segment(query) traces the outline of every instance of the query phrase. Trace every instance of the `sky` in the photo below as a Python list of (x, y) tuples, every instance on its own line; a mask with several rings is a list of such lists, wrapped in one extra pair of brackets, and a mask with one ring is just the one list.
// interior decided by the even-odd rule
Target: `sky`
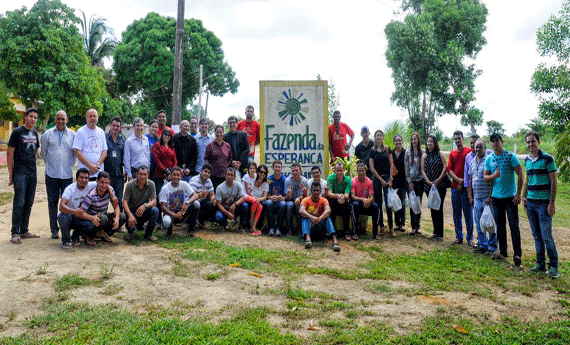
[[(389, 102), (394, 88), (390, 70), (387, 66), (385, 55), (387, 44), (383, 28), (392, 20), (401, 20), (405, 17), (399, 10), (400, 1), (384, 0), (323, 1), (319, 0), (275, 0), (259, 1), (237, 0), (214, 0), (192, 1), (186, 0), (185, 17), (198, 19), (222, 41), (226, 60), (235, 72), (241, 84), (236, 94), (209, 98), (208, 116), (220, 124), (231, 115), (243, 115), (248, 104), (253, 105), (259, 115), (259, 80), (315, 80), (318, 74), (335, 84), (343, 120), (358, 133), (363, 125), (369, 126), (372, 132), (396, 120), (406, 121), (408, 112)], [(536, 51), (536, 31), (552, 15), (557, 13), (562, 5), (563, 0), (493, 0), (483, 0), (488, 9), (486, 37), (487, 43), (474, 61), (483, 74), (476, 80), (477, 98), (473, 105), (484, 111), (484, 121), (496, 120), (504, 124), (507, 134), (515, 133), (538, 114), (538, 98), (529, 91), (530, 79), (537, 65), (545, 60)], [(106, 18), (118, 39), (129, 24), (151, 12), (176, 18), (177, 0), (103, 0), (86, 2), (81, 0), (61, 0), (70, 7), (83, 10), (88, 17), (93, 14)], [(459, 117), (448, 115), (438, 119), (438, 125), (448, 137), (458, 128), (468, 134), (469, 129), (460, 125)], [(17, 0), (0, 4), (0, 13), (25, 6), (32, 7), (34, 0)], [(478, 134), (486, 133), (486, 125), (477, 127)]]

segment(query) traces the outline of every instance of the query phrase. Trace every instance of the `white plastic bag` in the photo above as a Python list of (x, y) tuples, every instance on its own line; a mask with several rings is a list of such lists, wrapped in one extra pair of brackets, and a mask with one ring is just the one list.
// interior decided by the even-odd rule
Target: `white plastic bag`
[(409, 195), (409, 198), (410, 208), (413, 212), (415, 214), (419, 214), (421, 213), (421, 209), (420, 198), (414, 193), (416, 192), (412, 190)]
[(397, 212), (398, 211), (402, 208), (402, 204), (400, 199), (397, 193), (394, 189), (390, 188), (389, 191), (388, 195), (389, 199), (389, 204), (392, 209), (393, 212)]
[(480, 225), (482, 230), (491, 234), (496, 232), (496, 226), (493, 215), (491, 209), (489, 205), (485, 205), (483, 212), (480, 219)]
[(441, 205), (441, 199), (438, 191), (434, 183), (431, 188), (428, 196), (427, 207), (434, 210), (439, 210)]

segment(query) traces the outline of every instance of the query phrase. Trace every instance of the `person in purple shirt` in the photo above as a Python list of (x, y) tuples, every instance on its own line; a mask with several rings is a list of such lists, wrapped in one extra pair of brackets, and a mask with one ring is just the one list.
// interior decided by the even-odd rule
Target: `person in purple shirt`
[[(470, 163), (473, 158), (475, 158), (476, 154), (474, 152), (476, 142), (481, 138), (478, 134), (474, 134), (470, 136), (470, 146), (472, 150), (469, 154), (467, 154), (465, 158), (464, 175), (464, 187), (467, 188), (469, 187), (470, 177), (469, 173)], [(486, 155), (490, 155), (493, 151), (492, 150), (487, 148), (486, 151)]]

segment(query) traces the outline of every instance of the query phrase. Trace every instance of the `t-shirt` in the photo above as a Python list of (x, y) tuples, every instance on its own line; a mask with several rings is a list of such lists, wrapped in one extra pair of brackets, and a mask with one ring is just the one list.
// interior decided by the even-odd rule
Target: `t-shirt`
[(477, 199), (486, 198), (492, 185), (484, 181), (484, 176), (486, 157), (489, 155), (487, 155), (478, 161), (477, 157), (471, 159), (468, 173), (472, 182), (473, 196)]
[(291, 199), (292, 200), (294, 200), (299, 197), (303, 198), (303, 190), (301, 186), (303, 185), (308, 189), (307, 179), (305, 177), (301, 176), (299, 181), (294, 181), (294, 180), (293, 176), (286, 177), (284, 189), (286, 194), (290, 186), (292, 190)]
[(181, 210), (184, 203), (188, 203), (189, 200), (194, 193), (194, 191), (189, 184), (184, 181), (180, 181), (177, 187), (172, 186), (172, 181), (163, 186), (160, 192), (159, 196), (159, 200), (161, 204), (165, 202), (168, 209), (173, 212), (177, 212)]
[(283, 174), (279, 177), (281, 178), (277, 180), (273, 173), (272, 175), (270, 175), (268, 179), (269, 183), (269, 193), (270, 195), (285, 196), (285, 192), (284, 188), (286, 179)]
[(249, 151), (248, 156), (255, 156), (255, 147), (256, 141), (260, 136), (260, 125), (257, 121), (253, 120), (248, 123), (245, 119), (238, 122), (237, 126), (237, 130), (246, 132), (248, 140), (249, 146)]
[(344, 146), (347, 142), (345, 135), (354, 136), (354, 132), (352, 130), (346, 123), (340, 122), (337, 128), (334, 123), (329, 126), (329, 140), (331, 147), (333, 157), (348, 157), (349, 153), (344, 150)]
[(73, 183), (66, 187), (62, 195), (62, 199), (68, 199), (67, 207), (71, 209), (75, 209), (79, 208), (81, 204), (89, 192), (95, 188), (97, 184), (96, 180), (87, 184), (83, 190), (79, 190), (77, 183)]
[(530, 155), (526, 157), (525, 164), (528, 180), (528, 185), (527, 198), (531, 200), (550, 200), (550, 185), (551, 183), (549, 173), (557, 171), (556, 165), (552, 156), (539, 150), (538, 156), (533, 159)]
[(365, 177), (364, 181), (360, 182), (357, 175), (357, 177), (353, 178), (352, 182), (351, 193), (353, 193), (358, 197), (363, 198), (367, 198), (371, 195), (374, 195), (374, 192), (373, 183), (371, 179), (367, 177)]
[[(189, 184), (192, 189), (193, 190), (197, 193), (201, 193), (202, 191), (206, 190), (207, 194), (214, 191), (214, 189), (213, 184), (209, 178), (203, 184), (200, 175), (194, 175), (190, 180)], [(201, 197), (197, 200), (201, 201), (207, 196), (203, 196), (205, 197)]]
[(257, 178), (257, 174), (254, 174), (254, 177), (252, 178), (248, 175), (250, 174), (246, 174), (241, 178), (242, 182), (242, 186), (244, 194), (244, 195), (248, 195), (245, 185), (245, 183), (246, 181), (250, 190), (251, 190), (255, 181)]
[(137, 182), (138, 178), (135, 178), (127, 183), (125, 187), (123, 198), (124, 200), (128, 200), (128, 204), (129, 210), (134, 211), (142, 205), (149, 202), (157, 197), (156, 194), (156, 188), (154, 182), (148, 178), (142, 189), (138, 186)]
[[(104, 131), (98, 127), (91, 129), (86, 125), (78, 130), (74, 139), (73, 148), (78, 149), (91, 164), (96, 164), (99, 160), (103, 151), (108, 149)], [(78, 161), (78, 168), (88, 168), (80, 161)], [(104, 171), (104, 163), (102, 163), (99, 170), (100, 171)], [(97, 171), (96, 173), (89, 177), (96, 177), (98, 173)]]
[(310, 198), (312, 197), (305, 197), (301, 202), (301, 203), (305, 208), (306, 211), (310, 214), (314, 216), (319, 217), (324, 213), (326, 206), (330, 204), (329, 203), (327, 199), (323, 197), (319, 197), (319, 201), (315, 202)]
[(518, 158), (511, 152), (504, 149), (501, 155), (496, 155), (494, 152), (486, 158), (485, 165), (485, 171), (489, 172), (493, 174), (499, 166), (501, 176), (494, 180), (493, 186), (492, 197), (497, 198), (508, 198), (512, 197), (516, 194), (515, 173), (514, 168), (520, 165)]
[(390, 174), (390, 170), (389, 155), (392, 153), (389, 147), (385, 146), (383, 151), (377, 151), (373, 149), (369, 152), (370, 158), (373, 158), (374, 168), (380, 176), (385, 176)]
[[(321, 178), (319, 182), (320, 182), (321, 190), (320, 196), (324, 196), (325, 190), (327, 186), (327, 181)], [(312, 178), (307, 181), (308, 194), (309, 193), (310, 195), (310, 191), (313, 181), (314, 183), (314, 179)]]
[(101, 213), (107, 212), (109, 203), (111, 198), (116, 194), (111, 186), (111, 194), (106, 190), (103, 196), (99, 196), (97, 192), (97, 188), (95, 187), (90, 191), (84, 199), (80, 206), (83, 211), (90, 215), (97, 215)]
[(251, 192), (253, 196), (259, 198), (263, 197), (265, 193), (269, 191), (269, 185), (267, 182), (263, 182), (259, 187), (255, 187), (255, 184), (252, 184), (252, 190)]
[(352, 181), (349, 176), (345, 175), (343, 175), (343, 180), (339, 183), (337, 179), (336, 173), (333, 173), (328, 176), (327, 181), (327, 185), (330, 191), (335, 194), (346, 194), (344, 193), (350, 194), (351, 191)]
[(15, 148), (14, 153), (14, 157), (13, 174), (36, 175), (37, 170), (36, 167), (36, 153), (39, 146), (39, 135), (35, 129), (27, 130), (24, 126), (20, 126), (12, 132), (9, 139), (8, 146)]
[(244, 195), (241, 184), (234, 182), (231, 187), (228, 186), (226, 181), (225, 181), (219, 185), (216, 190), (216, 200), (221, 203), (224, 208), (228, 208), (241, 197)]
[[(467, 155), (472, 151), (470, 147), (466, 147), (464, 146), (460, 152), (456, 149), (451, 151), (449, 155), (449, 158), (447, 167), (447, 171), (453, 171), (458, 178), (464, 178), (465, 159)], [(457, 189), (459, 186), (457, 182), (452, 179), (451, 188)]]

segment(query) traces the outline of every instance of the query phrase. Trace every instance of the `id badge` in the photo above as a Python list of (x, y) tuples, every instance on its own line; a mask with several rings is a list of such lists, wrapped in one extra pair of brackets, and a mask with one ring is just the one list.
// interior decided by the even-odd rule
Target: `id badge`
[(117, 158), (118, 154), (117, 155), (117, 151), (113, 150), (115, 151), (112, 151), (112, 158)]

